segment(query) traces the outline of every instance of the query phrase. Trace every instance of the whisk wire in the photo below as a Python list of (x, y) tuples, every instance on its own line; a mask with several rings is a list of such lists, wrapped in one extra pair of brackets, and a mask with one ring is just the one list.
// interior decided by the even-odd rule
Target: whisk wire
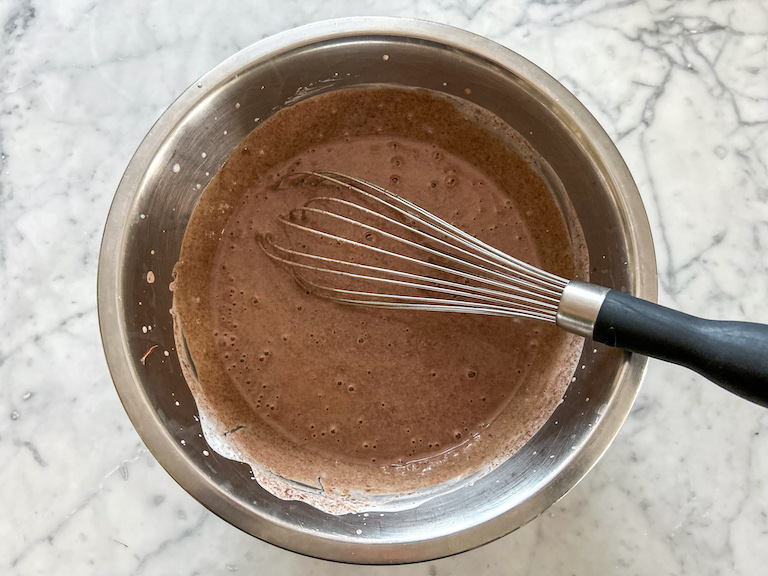
[[(302, 287), (328, 299), (351, 305), (400, 309), (457, 312), (526, 318), (555, 322), (560, 297), (568, 281), (523, 262), (481, 241), (405, 199), (384, 188), (357, 178), (331, 171), (308, 171), (291, 174), (312, 176), (350, 191), (356, 195), (404, 218), (405, 222), (357, 202), (331, 196), (317, 196), (279, 220), (284, 227), (314, 239), (356, 250), (347, 260), (314, 253), (311, 240), (301, 245), (305, 251), (279, 246), (268, 233), (260, 239), (262, 249), (270, 258), (289, 267)], [(418, 254), (414, 256), (360, 242), (339, 232), (338, 226), (375, 235)], [(361, 254), (402, 263), (401, 267), (380, 266), (355, 260)], [(308, 278), (318, 274), (332, 283), (324, 284)], [(310, 217), (325, 224), (309, 223)], [(373, 219), (376, 225), (365, 223), (364, 219)], [(350, 210), (352, 215), (342, 214), (343, 209)]]
[[(433, 283), (431, 284), (397, 280), (376, 276), (343, 271), (330, 268), (321, 268), (280, 257), (272, 253), (270, 257), (292, 267), (366, 281), (391, 284), (397, 286), (461, 296), (470, 295), (485, 302), (506, 305), (513, 303), (526, 307), (533, 311), (541, 309), (551, 312), (557, 310), (557, 303), (543, 302), (512, 294), (458, 283), (442, 279), (422, 276), (402, 271), (346, 261), (297, 251), (279, 246), (273, 243), (270, 236), (261, 239), (275, 250), (290, 255), (334, 265), (354, 266), (365, 270)], [(413, 299), (417, 297), (401, 295), (389, 295), (376, 292), (355, 291), (313, 283), (302, 277), (296, 277), (300, 284), (316, 289), (334, 291), (338, 293), (372, 296), (383, 298), (394, 298)], [(377, 249), (350, 240), (349, 242), (367, 249)], [(401, 257), (403, 255), (382, 251), (395, 257)], [(438, 269), (448, 270), (437, 265)]]
[[(543, 299), (551, 302), (556, 309), (559, 298), (558, 291), (542, 287), (526, 280), (463, 260), (446, 253), (409, 240), (336, 213), (305, 206), (297, 210), (321, 215), (357, 226), (413, 248), (422, 250), (437, 258), (443, 258), (458, 266), (466, 266), (482, 274), (492, 274), (501, 280), (488, 278), (463, 271), (459, 268), (453, 268), (422, 260), (362, 243), (348, 238), (306, 226), (280, 217), (283, 224), (307, 233), (355, 246), (359, 248), (406, 261), (413, 264), (430, 268), (437, 271), (453, 274), (468, 280), (483, 283), (510, 290), (517, 290), (525, 295), (527, 290), (541, 290)], [(408, 229), (406, 225), (401, 224), (385, 216), (348, 202), (343, 201), (351, 207), (359, 209), (386, 220), (392, 224)], [(421, 236), (436, 241), (450, 248), (453, 247), (438, 238), (412, 229)], [(378, 271), (387, 271), (379, 267)], [(456, 250), (465, 251), (457, 247)], [(473, 256), (467, 252), (467, 256)]]
[[(351, 176), (331, 171), (309, 171), (303, 173), (325, 179), (384, 205), (406, 217), (413, 218), (418, 222), (455, 240), (462, 241), (470, 245), (481, 253), (498, 262), (502, 265), (542, 281), (545, 286), (552, 284), (563, 287), (567, 284), (568, 280), (547, 272), (507, 254), (479, 240), (455, 226), (435, 216), (426, 210), (380, 186)], [(364, 186), (383, 195), (388, 201), (367, 192), (360, 186)], [(354, 185), (344, 180), (350, 180)]]

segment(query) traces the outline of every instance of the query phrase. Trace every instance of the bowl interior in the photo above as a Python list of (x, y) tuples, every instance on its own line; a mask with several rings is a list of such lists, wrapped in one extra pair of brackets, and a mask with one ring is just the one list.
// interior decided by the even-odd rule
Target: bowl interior
[[(528, 62), (486, 40), (437, 25), (388, 24), (389, 33), (360, 32), (360, 23), (284, 35), (250, 48), (228, 60), (188, 89), (154, 127), (130, 164), (110, 212), (100, 263), (99, 307), (105, 348), (115, 383), (132, 421), (154, 454), (184, 488), (224, 519), (244, 530), (283, 547), (316, 556), (354, 562), (398, 562), (424, 560), (469, 549), (503, 535), (535, 517), (570, 489), (595, 462), (613, 437), (634, 398), (645, 361), (587, 341), (576, 374), (564, 400), (542, 430), (510, 460), (471, 485), (445, 493), (411, 509), (368, 515), (329, 516), (303, 503), (281, 501), (260, 488), (251, 478), (250, 468), (213, 453), (202, 436), (196, 406), (179, 367), (174, 343), (169, 286), (187, 222), (200, 194), (233, 149), (261, 121), (292, 101), (330, 90), (380, 83), (426, 88), (464, 98), (490, 110), (520, 132), (551, 166), (579, 219), (587, 243), (592, 282), (654, 298), (655, 268), (646, 219), (633, 184), (612, 144), (585, 110), (565, 90)], [(145, 364), (140, 359), (156, 344)], [(147, 272), (154, 273), (154, 283), (147, 283)]]

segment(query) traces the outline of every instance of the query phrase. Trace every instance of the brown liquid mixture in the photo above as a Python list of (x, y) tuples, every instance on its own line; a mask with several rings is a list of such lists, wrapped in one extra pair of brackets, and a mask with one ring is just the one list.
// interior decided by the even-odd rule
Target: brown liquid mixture
[(527, 441), (546, 420), (561, 399), (579, 356), (581, 340), (544, 323), (483, 316), (346, 307), (305, 293), (285, 270), (266, 256), (258, 245), (257, 234), (280, 231), (276, 219), (325, 191), (304, 183), (274, 185), (281, 175), (297, 170), (332, 169), (383, 185), (503, 251), (568, 278), (575, 273), (574, 255), (564, 221), (545, 185), (528, 164), (513, 151), (509, 134), (489, 132), (489, 120), (473, 108), (460, 108), (427, 92), (396, 89), (346, 90), (312, 98), (280, 112), (247, 137), (206, 190), (190, 222), (176, 274), (174, 307), (196, 366), (199, 382), (189, 382), (200, 408), (213, 416), (220, 431), (245, 459), (286, 478), (337, 493), (397, 493), (430, 486), (500, 462)]

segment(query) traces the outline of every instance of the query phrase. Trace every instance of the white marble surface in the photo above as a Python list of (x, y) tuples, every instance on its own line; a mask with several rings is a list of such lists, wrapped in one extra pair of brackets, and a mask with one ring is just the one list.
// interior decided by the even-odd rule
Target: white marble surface
[(685, 370), (652, 362), (635, 408), (609, 452), (581, 484), (537, 520), (505, 539), (458, 557), (407, 567), (359, 569), (300, 557), (246, 536), (206, 511), (170, 479), (143, 446), (120, 405), (106, 369), (97, 328), (95, 281), (100, 234), (118, 179), (141, 138), (172, 99), (201, 74), (241, 48), (279, 30), (328, 17), (359, 14), (414, 16), (454, 24), (488, 36), (526, 55), (573, 90), (614, 137), (640, 187), (651, 220), (658, 253), (662, 302), (705, 316), (768, 322), (768, 7), (765, 1), (587, 0), (421, 0), (197, 3), (160, 1), (0, 1), (0, 405), (0, 572), (10, 576), (38, 574), (415, 574), (449, 576), (463, 574), (764, 574), (768, 559), (768, 412), (731, 396)]

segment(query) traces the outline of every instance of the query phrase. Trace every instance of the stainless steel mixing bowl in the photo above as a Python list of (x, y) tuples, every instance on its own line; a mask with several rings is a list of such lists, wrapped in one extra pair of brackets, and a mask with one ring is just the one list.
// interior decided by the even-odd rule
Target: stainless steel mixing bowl
[[(426, 560), (461, 552), (503, 536), (536, 517), (574, 486), (606, 450), (631, 408), (647, 359), (586, 342), (576, 377), (565, 398), (541, 431), (511, 459), (473, 484), (441, 495), (411, 509), (368, 515), (330, 516), (302, 503), (282, 501), (261, 489), (252, 479), (249, 467), (214, 454), (201, 436), (196, 407), (180, 369), (174, 346), (169, 285), (188, 219), (201, 193), (231, 151), (262, 119), (289, 103), (314, 94), (356, 86), (383, 83), (427, 88), (465, 98), (495, 113), (524, 135), (560, 178), (580, 221), (588, 246), (592, 281), (654, 301), (656, 297), (656, 268), (650, 229), (638, 191), (615, 146), (588, 111), (562, 86), (523, 57), (489, 40), (458, 29), (422, 21), (382, 18), (354, 18), (310, 24), (266, 39), (227, 59), (186, 90), (159, 119), (136, 151), (119, 186), (107, 220), (99, 261), (98, 300), (102, 339), (112, 377), (130, 419), (155, 457), (182, 487), (213, 512), (244, 531), (279, 546), (308, 555), (354, 563), (397, 563)], [(154, 344), (158, 346), (143, 365), (141, 359)], [(147, 282), (147, 271), (153, 271), (155, 282)]]

